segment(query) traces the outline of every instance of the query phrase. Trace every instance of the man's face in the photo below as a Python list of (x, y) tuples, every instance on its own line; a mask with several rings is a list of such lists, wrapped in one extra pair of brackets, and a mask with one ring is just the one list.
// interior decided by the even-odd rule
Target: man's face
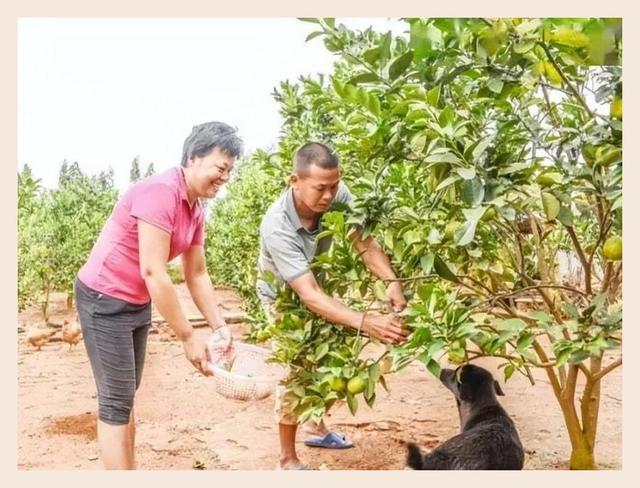
[(236, 159), (220, 149), (219, 147), (215, 147), (211, 153), (202, 158), (195, 156), (189, 161), (189, 167), (192, 168), (193, 174), (194, 187), (199, 197), (206, 198), (211, 198), (215, 196), (222, 185), (227, 182)]
[(320, 214), (326, 211), (331, 204), (338, 190), (338, 185), (340, 181), (340, 172), (338, 168), (330, 169), (324, 169), (318, 166), (312, 164), (301, 174), (294, 172), (291, 178), (291, 185), (294, 190), (296, 197), (296, 201), (314, 213)]

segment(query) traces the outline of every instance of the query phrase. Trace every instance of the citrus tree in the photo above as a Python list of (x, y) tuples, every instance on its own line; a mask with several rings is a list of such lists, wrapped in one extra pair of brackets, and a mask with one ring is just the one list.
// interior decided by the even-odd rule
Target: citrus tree
[(85, 261), (116, 201), (118, 194), (113, 183), (113, 174), (112, 170), (93, 176), (84, 175), (78, 164), (64, 162), (61, 167), (57, 188), (50, 190), (41, 187), (38, 180), (34, 179), (27, 165), (18, 176), (18, 261), (19, 265), (18, 282), (18, 297), (21, 308), (32, 302), (40, 305), (44, 318), (48, 319), (49, 298), (52, 291), (67, 292), (69, 307), (73, 298), (73, 283), (78, 271)]
[(42, 304), (45, 317), (48, 304), (48, 292), (41, 295), (41, 291), (49, 289), (48, 283), (52, 281), (53, 267), (51, 250), (47, 245), (48, 235), (45, 227), (47, 203), (46, 198), (46, 193), (40, 185), (40, 181), (34, 177), (29, 166), (24, 164), (23, 170), (18, 173), (18, 305), (21, 310), (29, 303), (38, 299)]
[[(285, 126), (275, 158), (287, 158), (294, 147), (315, 135), (335, 146), (342, 159), (345, 178), (358, 198), (353, 211), (327, 214), (324, 232), (334, 234), (334, 247), (314, 264), (326, 270), (325, 289), (357, 308), (371, 311), (383, 300), (386, 283), (373, 280), (360, 264), (346, 237), (352, 226), (377, 237), (391, 257), (411, 300), (404, 319), (413, 331), (407, 343), (391, 352), (396, 370), (418, 358), (437, 376), (443, 357), (456, 364), (482, 356), (502, 357), (505, 380), (518, 371), (533, 380), (531, 368), (544, 369), (563, 414), (572, 450), (570, 468), (593, 469), (601, 380), (622, 362), (618, 353), (608, 360), (607, 352), (621, 345), (622, 80), (620, 64), (621, 40), (619, 19), (406, 19), (408, 36), (351, 31), (329, 19), (302, 19), (317, 25), (308, 39), (321, 38), (338, 59), (331, 77), (302, 78), (297, 84), (284, 83), (277, 94), (282, 107), (307, 124), (308, 130)], [(321, 417), (335, 399), (345, 398), (355, 413), (359, 392), (370, 405), (374, 403), (376, 382), (384, 381), (381, 359), (362, 360), (363, 339), (314, 317), (285, 289), (278, 304), (285, 315), (265, 336), (273, 335), (278, 344), (275, 359), (293, 366), (289, 392), (301, 417)], [(579, 279), (559, 273), (559, 254), (564, 253), (579, 262)], [(350, 390), (342, 387), (355, 377), (364, 378)]]

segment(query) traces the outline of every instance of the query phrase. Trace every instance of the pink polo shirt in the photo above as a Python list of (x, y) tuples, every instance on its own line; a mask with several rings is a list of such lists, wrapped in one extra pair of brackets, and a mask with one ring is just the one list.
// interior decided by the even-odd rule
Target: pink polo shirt
[(79, 279), (90, 288), (109, 296), (121, 299), (134, 304), (143, 304), (150, 301), (150, 295), (141, 274), (138, 235), (138, 218), (171, 234), (169, 261), (181, 254), (193, 245), (204, 245), (204, 211), (202, 203), (198, 199), (191, 209), (188, 201), (186, 185), (181, 167), (176, 167), (159, 174), (141, 180), (128, 189), (122, 196), (114, 208), (91, 252), (88, 260), (78, 273)]

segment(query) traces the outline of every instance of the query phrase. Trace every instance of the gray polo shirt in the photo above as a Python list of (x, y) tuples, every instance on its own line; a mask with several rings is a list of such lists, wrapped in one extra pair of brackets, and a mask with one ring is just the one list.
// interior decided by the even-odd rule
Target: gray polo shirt
[[(256, 284), (258, 296), (264, 304), (272, 304), (276, 297), (276, 291), (267, 283), (259, 278), (262, 273), (267, 270), (273, 272), (280, 282), (289, 282), (309, 271), (309, 265), (315, 256), (326, 252), (331, 244), (331, 236), (318, 240), (317, 236), (322, 230), (321, 222), (316, 230), (308, 231), (301, 222), (294, 205), (292, 188), (288, 188), (268, 209), (260, 225), (260, 251), (258, 259), (258, 279)], [(353, 201), (353, 197), (346, 185), (340, 181), (336, 195), (332, 203), (339, 202), (349, 204)], [(316, 273), (316, 279), (321, 282), (322, 276)]]

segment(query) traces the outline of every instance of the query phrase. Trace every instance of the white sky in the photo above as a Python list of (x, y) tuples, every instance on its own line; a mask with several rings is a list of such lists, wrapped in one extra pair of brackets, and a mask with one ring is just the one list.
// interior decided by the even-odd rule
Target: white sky
[[(217, 119), (238, 127), (247, 149), (266, 148), (275, 142), (282, 122), (271, 94), (280, 81), (297, 79), (299, 75), (331, 71), (333, 55), (325, 49), (320, 37), (305, 44), (304, 39), (316, 26), (293, 18), (139, 19), (87, 19), (21, 19), (18, 28), (18, 168), (27, 162), (46, 187), (56, 187), (59, 168), (63, 160), (78, 161), (84, 171), (92, 173), (114, 167), (116, 186), (123, 190), (128, 185), (130, 163), (136, 155), (140, 156), (143, 172), (150, 161), (158, 172), (180, 163), (182, 143), (194, 124)], [(382, 32), (391, 29), (399, 36), (407, 24), (382, 18), (340, 18), (336, 21), (361, 30), (371, 25)]]

